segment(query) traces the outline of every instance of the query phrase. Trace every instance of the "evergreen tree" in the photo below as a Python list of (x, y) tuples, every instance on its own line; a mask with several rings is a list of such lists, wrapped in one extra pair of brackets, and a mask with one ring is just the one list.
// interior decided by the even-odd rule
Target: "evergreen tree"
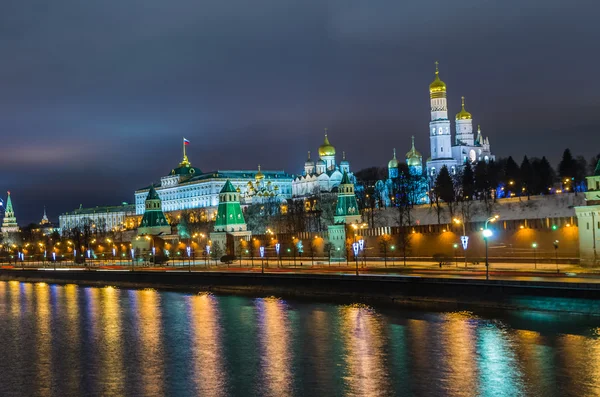
[(466, 164), (462, 173), (461, 181), (462, 195), (462, 200), (472, 200), (475, 194), (476, 189), (475, 186), (475, 181), (474, 172), (470, 164)]
[(480, 198), (482, 198), (487, 201), (489, 198), (489, 191), (490, 189), (488, 175), (488, 165), (484, 162), (479, 162), (475, 165), (474, 176), (474, 182), (476, 195)]
[(534, 189), (533, 193), (538, 194), (548, 194), (554, 182), (555, 175), (554, 171), (545, 156), (540, 159), (535, 159), (532, 163), (535, 178), (534, 183)]
[(505, 163), (504, 170), (504, 181), (505, 189), (509, 194), (514, 193), (515, 195), (520, 194), (518, 187), (520, 184), (520, 171), (519, 167), (512, 157), (513, 156), (509, 156)]
[(561, 179), (562, 180), (574, 178), (577, 171), (577, 162), (573, 157), (568, 147), (563, 153), (562, 159), (558, 167), (558, 173)]
[(534, 173), (533, 168), (527, 156), (524, 156), (523, 160), (520, 167), (521, 183), (521, 187), (527, 195), (528, 199), (530, 198), (531, 192), (534, 182)]
[(443, 201), (447, 203), (452, 203), (455, 199), (455, 193), (452, 179), (446, 166), (443, 166), (440, 171), (436, 179), (434, 189), (435, 194)]

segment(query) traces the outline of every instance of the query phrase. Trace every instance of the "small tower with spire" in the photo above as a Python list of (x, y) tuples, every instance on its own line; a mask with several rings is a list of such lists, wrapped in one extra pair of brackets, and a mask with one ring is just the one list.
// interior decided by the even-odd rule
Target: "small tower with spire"
[(397, 159), (396, 156), (396, 150), (394, 147), (393, 152), (393, 157), (388, 163), (388, 177), (389, 179), (393, 179), (398, 177), (398, 168), (399, 164)]
[(456, 124), (456, 145), (473, 146), (474, 142), (473, 130), (472, 121), (472, 115), (465, 108), (465, 99), (464, 95), (461, 99), (461, 111), (457, 113), (455, 118)]
[(148, 235), (171, 234), (171, 228), (162, 210), (162, 202), (153, 185), (152, 184), (145, 201), (145, 210), (138, 231), (138, 235)]
[(10, 191), (7, 192), (7, 197), (5, 209), (4, 216), (1, 228), (1, 232), (5, 234), (11, 233), (15, 233), (19, 232), (19, 229), (15, 215), (12, 203)]
[(410, 174), (414, 176), (419, 176), (423, 174), (422, 167), (422, 157), (421, 153), (416, 150), (414, 136), (411, 137), (412, 143), (411, 150), (406, 153), (406, 163), (408, 167)]
[(248, 230), (240, 203), (240, 193), (233, 185), (229, 179), (225, 183), (219, 194), (219, 203), (214, 228), (214, 232), (211, 232), (210, 237), (213, 244), (218, 244), (225, 249), (228, 254), (234, 255), (240, 239), (248, 241), (252, 233)]
[(340, 168), (340, 172), (345, 173), (350, 173), (350, 165), (346, 158), (346, 155), (344, 150), (342, 153), (342, 161), (341, 161), (339, 166)]
[(361, 218), (358, 207), (355, 192), (354, 185), (350, 180), (348, 173), (344, 172), (341, 183), (338, 188), (338, 194), (336, 207), (336, 211), (334, 217), (334, 221), (337, 225), (342, 223), (347, 224), (359, 222)]
[(312, 152), (308, 151), (308, 156), (304, 166), (304, 174), (306, 175), (310, 175), (314, 173), (315, 171), (315, 163), (311, 158), (311, 153)]

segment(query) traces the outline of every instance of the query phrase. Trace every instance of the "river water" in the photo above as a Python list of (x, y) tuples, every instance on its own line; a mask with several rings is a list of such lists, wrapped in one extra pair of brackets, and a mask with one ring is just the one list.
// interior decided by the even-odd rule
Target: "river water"
[(0, 281), (0, 396), (391, 396), (600, 396), (600, 318), (527, 312), (437, 312), (289, 300), (143, 290), (34, 284)]

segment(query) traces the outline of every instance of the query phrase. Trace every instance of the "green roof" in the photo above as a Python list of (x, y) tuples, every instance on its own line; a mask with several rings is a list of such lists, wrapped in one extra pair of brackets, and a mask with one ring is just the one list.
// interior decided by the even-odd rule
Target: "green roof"
[(175, 168), (171, 171), (171, 175), (193, 175), (191, 176), (203, 174), (202, 173), (202, 172), (199, 168), (188, 166), (182, 166)]
[(155, 186), (151, 186), (150, 190), (146, 198), (146, 200), (160, 200), (160, 198), (157, 193), (154, 187)]
[(348, 174), (345, 170), (342, 178), (341, 183), (342, 184), (351, 184), (351, 182), (349, 178)]
[(595, 169), (594, 174), (596, 176), (600, 176), (600, 159), (599, 159)]
[(237, 193), (237, 191), (232, 184), (229, 179), (228, 179), (220, 192), (221, 193)]

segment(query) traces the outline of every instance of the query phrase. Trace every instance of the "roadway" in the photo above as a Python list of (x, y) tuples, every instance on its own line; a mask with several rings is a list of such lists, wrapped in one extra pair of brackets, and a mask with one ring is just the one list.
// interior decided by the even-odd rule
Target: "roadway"
[[(215, 272), (291, 274), (323, 274), (356, 275), (356, 263), (337, 262), (330, 265), (327, 261), (303, 262), (278, 264), (274, 261), (265, 261), (255, 260), (253, 266), (251, 262), (241, 264), (237, 262), (229, 265), (212, 263), (208, 264), (204, 261), (177, 262), (168, 266), (144, 266), (138, 263), (132, 268), (137, 272), (157, 272), (182, 273)], [(521, 281), (542, 281), (576, 283), (600, 283), (600, 269), (591, 269), (569, 264), (558, 264), (558, 273), (556, 264), (537, 264), (535, 269), (533, 264), (503, 263), (495, 263), (490, 266), (489, 279), (494, 280)], [(439, 264), (421, 262), (402, 265), (370, 261), (366, 263), (359, 263), (359, 274), (366, 276), (408, 277), (485, 280), (485, 264), (470, 264), (465, 268), (463, 263), (445, 265), (440, 268)], [(82, 270), (101, 271), (128, 272), (132, 271), (131, 262), (119, 264), (109, 263), (95, 263), (88, 267), (78, 266), (57, 267), (56, 271)], [(41, 270), (54, 271), (54, 266), (29, 265), (21, 267), (1, 266), (6, 269)]]

